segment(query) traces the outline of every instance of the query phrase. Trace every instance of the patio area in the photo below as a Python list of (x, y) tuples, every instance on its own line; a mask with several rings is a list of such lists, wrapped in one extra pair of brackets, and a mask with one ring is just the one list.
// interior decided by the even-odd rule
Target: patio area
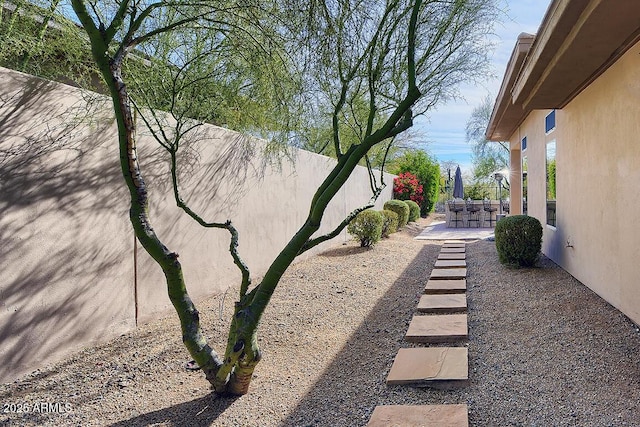
[(458, 228), (452, 228), (448, 227), (443, 215), (437, 215), (443, 218), (434, 218), (434, 221), (421, 232), (415, 239), (418, 240), (447, 240), (451, 239), (466, 240), (477, 240), (490, 239), (494, 234), (494, 228), (471, 227), (471, 228), (462, 227)]

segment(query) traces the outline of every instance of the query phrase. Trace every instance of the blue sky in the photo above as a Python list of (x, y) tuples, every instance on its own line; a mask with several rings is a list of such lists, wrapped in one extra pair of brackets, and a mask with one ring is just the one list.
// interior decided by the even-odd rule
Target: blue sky
[(464, 173), (471, 173), (471, 146), (466, 142), (465, 127), (473, 109), (480, 104), (484, 97), (489, 93), (493, 100), (497, 94), (508, 61), (518, 36), (521, 32), (536, 33), (551, 0), (501, 0), (503, 8), (506, 14), (501, 23), (496, 24), (494, 41), (495, 48), (492, 58), (492, 72), (496, 76), (480, 85), (466, 85), (460, 88), (461, 95), (464, 99), (450, 102), (441, 106), (426, 118), (417, 121), (415, 128), (427, 142), (423, 148), (436, 157), (438, 161), (453, 161), (459, 165)]

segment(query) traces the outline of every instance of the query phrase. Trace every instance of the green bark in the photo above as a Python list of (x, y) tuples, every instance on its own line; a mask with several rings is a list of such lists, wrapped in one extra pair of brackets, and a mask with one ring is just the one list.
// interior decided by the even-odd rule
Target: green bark
[(73, 0), (72, 5), (90, 39), (94, 59), (109, 90), (117, 123), (121, 170), (130, 195), (130, 218), (136, 237), (143, 247), (162, 269), (166, 279), (169, 297), (180, 319), (184, 343), (191, 355), (204, 372), (209, 381), (213, 381), (222, 362), (217, 354), (207, 343), (200, 326), (199, 314), (187, 292), (181, 265), (178, 259), (178, 254), (171, 251), (165, 246), (156, 234), (150, 222), (148, 212), (149, 201), (145, 182), (142, 176), (137, 156), (136, 139), (136, 128), (133, 118), (131, 104), (125, 83), (122, 78), (121, 71), (126, 48), (121, 46), (114, 55), (109, 55), (109, 41), (104, 39), (104, 33), (98, 30), (88, 13), (83, 2), (79, 0)]

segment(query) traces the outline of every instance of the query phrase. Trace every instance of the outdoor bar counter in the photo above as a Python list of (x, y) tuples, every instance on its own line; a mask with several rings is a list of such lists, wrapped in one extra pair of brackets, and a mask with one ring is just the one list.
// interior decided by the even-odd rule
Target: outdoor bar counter
[[(494, 200), (488, 201), (493, 211), (489, 212), (484, 210), (484, 200), (473, 200), (469, 202), (461, 199), (455, 199), (455, 200), (445, 202), (446, 221), (447, 227), (455, 228), (470, 227), (495, 227), (495, 221), (500, 213), (500, 200)], [(467, 202), (475, 209), (479, 208), (477, 215), (479, 220), (477, 222), (474, 215), (473, 213), (469, 222), (470, 214), (467, 209)], [(462, 208), (456, 217), (456, 213), (450, 210), (450, 204), (454, 203), (457, 209)], [(489, 215), (491, 215), (492, 221), (489, 220)], [(503, 211), (503, 214), (508, 213)]]

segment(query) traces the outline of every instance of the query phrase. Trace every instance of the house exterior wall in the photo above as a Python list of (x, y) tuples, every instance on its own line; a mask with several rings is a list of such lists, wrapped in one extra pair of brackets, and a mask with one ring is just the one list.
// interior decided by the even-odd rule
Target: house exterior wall
[[(640, 120), (640, 43), (636, 45), (561, 110), (556, 110), (556, 130), (549, 135), (544, 134), (544, 118), (549, 111), (535, 111), (528, 116), (510, 140), (514, 141), (527, 134), (529, 148), (523, 153), (528, 159), (529, 214), (539, 219), (544, 227), (543, 252), (575, 277), (629, 317), (634, 322), (640, 324), (640, 275), (637, 265), (640, 254), (640, 228), (634, 223), (634, 217), (640, 210)], [(557, 224), (555, 228), (546, 225), (545, 198), (545, 142), (556, 139), (557, 179)]]
[[(104, 97), (0, 68), (0, 279), (0, 381), (6, 382), (87, 345), (105, 341), (136, 327), (136, 321), (148, 321), (171, 310), (162, 271), (136, 243), (128, 217), (128, 193), (120, 173), (114, 120)], [(266, 162), (262, 154), (265, 143), (213, 126), (206, 126), (183, 147), (180, 181), (183, 197), (206, 221), (233, 221), (240, 234), (239, 251), (251, 269), (254, 280), (259, 280), (274, 257), (306, 219), (313, 191), (334, 165), (334, 159), (299, 150), (294, 151), (295, 162), (284, 159), (279, 167)], [(141, 128), (138, 155), (150, 192), (150, 215), (157, 234), (169, 248), (179, 254), (190, 295), (195, 301), (239, 285), (239, 274), (228, 253), (229, 235), (226, 230), (204, 229), (177, 209), (168, 178), (168, 160)], [(319, 232), (332, 230), (352, 210), (370, 199), (368, 171), (360, 166), (329, 206)], [(340, 236), (306, 253), (307, 257), (349, 238), (344, 231)], [(375, 207), (380, 210), (384, 201), (391, 198), (392, 185), (387, 186)], [(138, 309), (133, 295), (137, 285)], [(390, 184), (394, 176), (386, 174), (386, 182)], [(176, 334), (180, 331), (176, 316)]]

